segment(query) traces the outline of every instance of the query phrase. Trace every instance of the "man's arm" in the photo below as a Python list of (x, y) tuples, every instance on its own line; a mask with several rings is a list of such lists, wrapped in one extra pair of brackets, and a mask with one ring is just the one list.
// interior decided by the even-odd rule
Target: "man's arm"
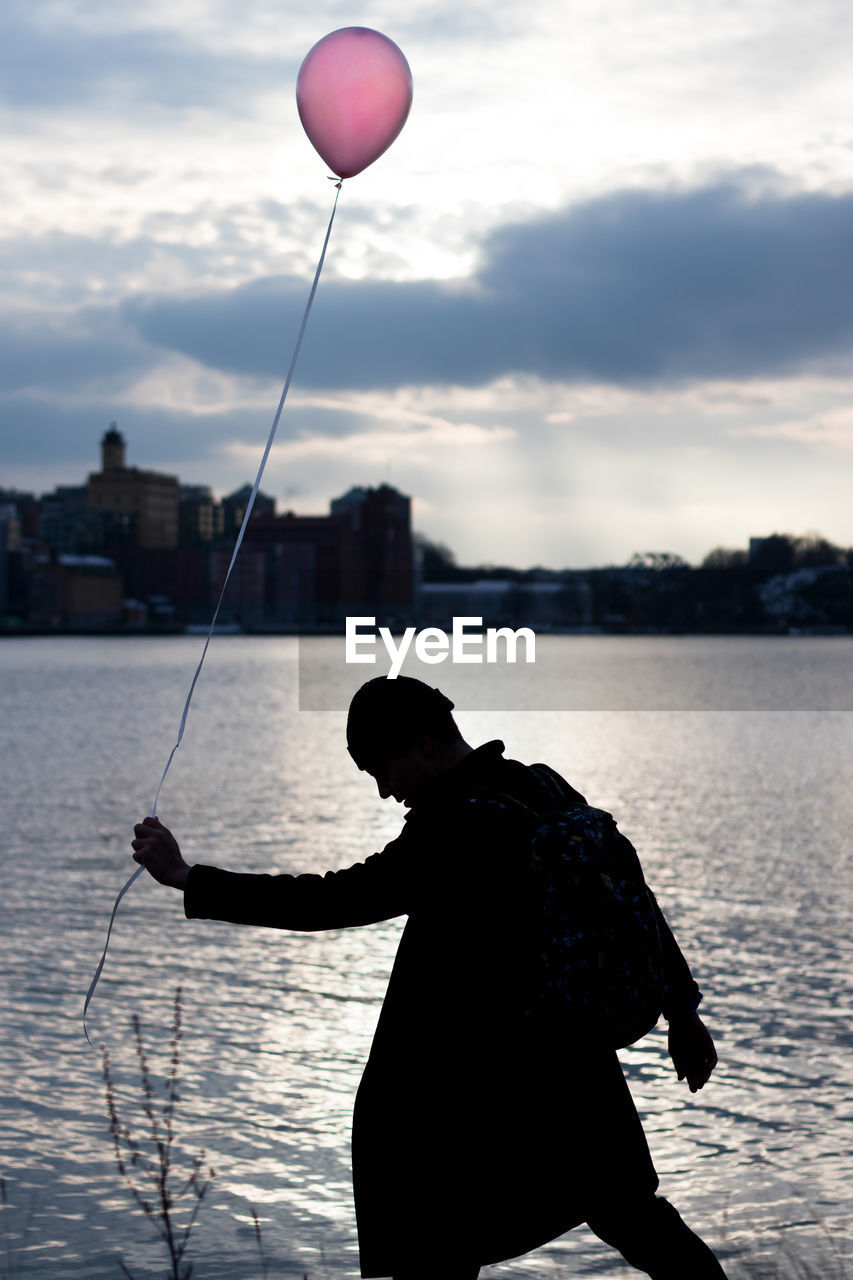
[(187, 918), (202, 918), (304, 931), (330, 929), (373, 923), (407, 913), (408, 893), (404, 871), (407, 861), (404, 850), (397, 847), (405, 842), (402, 836), (362, 863), (327, 874), (279, 875), (234, 873), (212, 866), (187, 864), (173, 835), (158, 819), (147, 818), (135, 827), (134, 856), (160, 883), (184, 890), (184, 907)]
[(665, 987), (663, 1001), (663, 1012), (668, 1021), (677, 1016), (696, 1012), (702, 999), (702, 994), (697, 984), (653, 893), (649, 889), (649, 895), (656, 917), (663, 955)]
[(713, 1039), (697, 1012), (702, 995), (653, 894), (648, 892), (656, 913), (663, 952), (665, 987), (663, 1012), (669, 1024), (668, 1047), (679, 1080), (686, 1079), (691, 1092), (700, 1090), (708, 1080), (718, 1061)]

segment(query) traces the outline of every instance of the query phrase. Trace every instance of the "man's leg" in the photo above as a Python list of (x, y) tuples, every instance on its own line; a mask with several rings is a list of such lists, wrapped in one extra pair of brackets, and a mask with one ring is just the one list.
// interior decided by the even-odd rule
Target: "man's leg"
[(725, 1272), (707, 1245), (687, 1227), (674, 1207), (663, 1197), (654, 1196), (640, 1203), (633, 1202), (628, 1210), (608, 1206), (587, 1219), (590, 1229), (603, 1240), (617, 1249), (632, 1266), (648, 1274), (654, 1280), (714, 1280), (726, 1280)]

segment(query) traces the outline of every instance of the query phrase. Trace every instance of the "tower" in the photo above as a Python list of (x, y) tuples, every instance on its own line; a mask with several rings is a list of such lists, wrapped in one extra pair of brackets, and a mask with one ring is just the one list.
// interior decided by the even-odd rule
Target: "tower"
[(118, 430), (114, 421), (101, 440), (102, 465), (102, 471), (106, 472), (126, 469), (125, 452), (126, 444), (124, 438)]

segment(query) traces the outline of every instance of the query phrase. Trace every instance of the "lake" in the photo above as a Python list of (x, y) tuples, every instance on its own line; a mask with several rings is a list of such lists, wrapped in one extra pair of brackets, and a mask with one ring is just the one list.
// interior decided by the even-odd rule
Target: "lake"
[[(664, 1191), (737, 1276), (761, 1258), (805, 1260), (826, 1278), (853, 1264), (853, 934), (852, 641), (846, 638), (538, 637), (535, 668), (431, 667), (426, 677), (454, 697), (462, 733), (473, 745), (500, 736), (512, 757), (551, 763), (629, 835), (705, 995), (702, 1013), (717, 1039), (721, 1066), (696, 1096), (674, 1078), (661, 1028), (621, 1056), (649, 1137)], [(98, 1280), (120, 1276), (119, 1257), (137, 1278), (164, 1275), (162, 1247), (117, 1174), (107, 1123), (100, 1056), (84, 1040), (80, 1009), (101, 950), (114, 897), (131, 871), (131, 825), (149, 811), (203, 642), (198, 638), (9, 638), (0, 642), (0, 733), (3, 757), (2, 902), (3, 1043), (0, 1082), (0, 1171), (6, 1189), (0, 1257), (10, 1275)], [(120, 1112), (134, 1131), (144, 1132), (130, 1016), (139, 1014), (155, 1077), (168, 1070), (173, 996), (180, 984), (184, 1019), (176, 1139), (181, 1168), (201, 1149), (216, 1172), (189, 1246), (196, 1280), (239, 1280), (262, 1276), (251, 1213), (257, 1211), (272, 1274), (316, 1279), (359, 1275), (348, 1151), (352, 1104), (401, 929), (401, 922), (305, 936), (183, 919), (181, 896), (143, 876), (124, 898), (89, 1019), (92, 1040), (109, 1047)], [(270, 637), (216, 637), (198, 684), (185, 737), (160, 796), (159, 815), (175, 832), (188, 859), (253, 871), (322, 871), (359, 861), (398, 834), (402, 812), (352, 766), (342, 738), (348, 690), (382, 668), (342, 669), (339, 643)], [(485, 1277), (627, 1276), (617, 1257), (582, 1227), (524, 1259), (483, 1270)]]

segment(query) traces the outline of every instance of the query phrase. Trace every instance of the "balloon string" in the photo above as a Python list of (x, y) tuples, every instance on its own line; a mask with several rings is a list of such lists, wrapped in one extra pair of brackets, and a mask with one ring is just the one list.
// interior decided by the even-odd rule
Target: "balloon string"
[(109, 923), (105, 942), (102, 954), (86, 996), (83, 1011), (83, 1027), (85, 1035), (90, 1047), (94, 1048), (86, 1024), (86, 1015), (88, 1007), (104, 966), (112, 930), (120, 902), (129, 888), (145, 868), (140, 865), (126, 882), (115, 899)]
[[(156, 791), (151, 816), (156, 817), (160, 793), (176, 753), (182, 741), (193, 696), (215, 628), (227, 587), (243, 541), (244, 535), (256, 498), (296, 367), (325, 259), (342, 186), (342, 180), (331, 179), (336, 183), (336, 193), (323, 244), (282, 391), (256, 477), (251, 492), (204, 644), (184, 705), (176, 741), (170, 752)], [(102, 954), (86, 996), (83, 1009), (83, 1028), (88, 1042), (93, 1048), (86, 1024), (86, 1014), (105, 963), (110, 937), (120, 902), (131, 885), (145, 868), (141, 865), (129, 878), (115, 899)]]
[(290, 364), (257, 474), (251, 492), (199, 662), (192, 680), (184, 707), (177, 738), (165, 766), (155, 797), (151, 815), (156, 817), (160, 792), (176, 752), (182, 740), (193, 695), (215, 627), (227, 587), (242, 544), (244, 535), (255, 501), (296, 367), (325, 259), (342, 184), (338, 181), (331, 215), (309, 295), (302, 318)]

